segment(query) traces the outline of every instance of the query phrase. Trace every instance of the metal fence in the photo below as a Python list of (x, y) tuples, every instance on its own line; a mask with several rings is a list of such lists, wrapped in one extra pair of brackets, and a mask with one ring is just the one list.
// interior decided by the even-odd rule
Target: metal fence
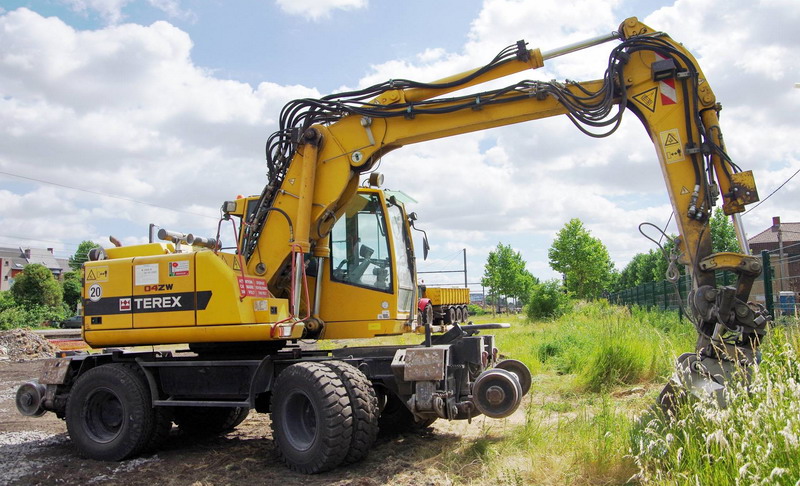
[[(765, 305), (772, 316), (798, 316), (800, 309), (798, 302), (798, 292), (800, 288), (800, 255), (790, 255), (786, 253), (781, 258), (777, 250), (760, 252), (764, 269), (762, 274), (754, 283), (750, 299)], [(674, 284), (667, 281), (649, 282), (607, 295), (609, 301), (620, 305), (636, 305), (644, 307), (683, 312), (687, 296), (692, 286), (689, 275), (684, 275)], [(717, 286), (736, 285), (736, 276), (729, 272), (717, 272)]]

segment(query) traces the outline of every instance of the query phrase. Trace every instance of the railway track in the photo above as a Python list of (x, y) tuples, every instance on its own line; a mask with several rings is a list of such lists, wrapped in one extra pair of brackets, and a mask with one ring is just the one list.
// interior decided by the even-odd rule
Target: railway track
[(36, 330), (35, 333), (47, 340), (55, 346), (64, 351), (87, 349), (90, 347), (82, 340), (80, 329), (46, 329), (44, 330)]

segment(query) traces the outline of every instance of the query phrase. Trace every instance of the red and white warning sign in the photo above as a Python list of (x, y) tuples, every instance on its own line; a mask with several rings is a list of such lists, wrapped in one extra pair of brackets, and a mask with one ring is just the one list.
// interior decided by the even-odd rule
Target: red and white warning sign
[(174, 261), (169, 263), (169, 277), (183, 276), (187, 276), (190, 274), (189, 267), (189, 262), (187, 259), (182, 261)]
[(241, 294), (247, 297), (253, 297), (268, 298), (270, 295), (265, 279), (245, 277), (237, 277)]
[[(677, 104), (677, 95), (675, 87), (675, 82), (674, 78), (670, 78), (659, 81), (659, 92), (662, 106)], [(657, 53), (655, 53), (656, 60), (666, 60), (667, 58)]]

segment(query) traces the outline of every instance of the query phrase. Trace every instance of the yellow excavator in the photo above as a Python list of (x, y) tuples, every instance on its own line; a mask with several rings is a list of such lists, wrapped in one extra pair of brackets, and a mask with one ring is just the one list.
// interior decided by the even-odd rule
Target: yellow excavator
[[(378, 189), (380, 176), (374, 171), (383, 155), (404, 145), (553, 116), (567, 116), (585, 135), (610, 136), (627, 110), (639, 117), (653, 143), (678, 224), (678, 260), (693, 277), (693, 289), (686, 302), (699, 335), (695, 352), (682, 356), (675, 377), (660, 398), (667, 405), (680, 389), (718, 393), (738, 366), (752, 363), (769, 318), (762, 307), (747, 302), (752, 284), (762, 269), (759, 260), (745, 253), (712, 253), (708, 220), (720, 197), (725, 214), (734, 216), (742, 249), (747, 249), (738, 214), (758, 198), (752, 173), (743, 171), (727, 156), (718, 119), (720, 105), (691, 53), (668, 36), (629, 17), (611, 34), (547, 52), (528, 48), (523, 40), (504, 49), (485, 66), (430, 83), (397, 79), (363, 89), (288, 103), (280, 113), (279, 128), (266, 142), (268, 181), (260, 195), (223, 202), (218, 234), (213, 239), (161, 230), (163, 242), (94, 251), (84, 268), (84, 340), (101, 353), (66, 353), (47, 362), (40, 378), (19, 387), (16, 404), (23, 414), (38, 415), (50, 411), (65, 419), (70, 437), (82, 456), (116, 461), (156, 447), (175, 423), (184, 430), (224, 431), (236, 426), (250, 410), (271, 414), (274, 441), (283, 462), (293, 470), (312, 474), (364, 459), (379, 432), (428, 426), (436, 419), (468, 420), (476, 416), (504, 417), (514, 412), (531, 384), (530, 372), (520, 361), (500, 360), (493, 336), (480, 332), (503, 325), (451, 325), (435, 331), (416, 322), (417, 289), (414, 251), (410, 232), (415, 218), (394, 195)], [(603, 79), (588, 82), (518, 81), (503, 88), (457, 92), (544, 65), (545, 61), (589, 46), (614, 41)], [(370, 338), (420, 331), (425, 333), (422, 344), (411, 346), (308, 346), (308, 340)], [(727, 270), (739, 276), (735, 286), (717, 287), (715, 271)], [(233, 248), (220, 249), (221, 236), (234, 238)], [(180, 343), (178, 349), (161, 349), (161, 345)], [(147, 345), (146, 351), (119, 348)], [(368, 174), (370, 187), (358, 187)]]

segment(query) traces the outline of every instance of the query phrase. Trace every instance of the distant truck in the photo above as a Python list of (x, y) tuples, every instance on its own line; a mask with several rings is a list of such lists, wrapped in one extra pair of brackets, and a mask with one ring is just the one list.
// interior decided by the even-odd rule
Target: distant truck
[(470, 289), (464, 288), (428, 287), (420, 284), (420, 298), (418, 304), (418, 310), (419, 324), (439, 326), (466, 322), (469, 316), (468, 305), (470, 301)]

